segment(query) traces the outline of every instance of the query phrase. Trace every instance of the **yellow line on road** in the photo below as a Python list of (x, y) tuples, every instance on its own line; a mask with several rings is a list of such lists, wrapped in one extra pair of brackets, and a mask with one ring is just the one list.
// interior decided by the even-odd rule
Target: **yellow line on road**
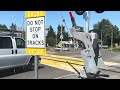
[(67, 63), (67, 62), (77, 65), (82, 65), (83, 66), (84, 65), (83, 62), (79, 61), (74, 61), (76, 60), (72, 61), (74, 60), (64, 59), (53, 58), (47, 57), (49, 58), (42, 58), (43, 61), (44, 59), (54, 61)]
[(43, 64), (57, 68), (69, 71), (74, 72), (76, 71), (67, 63), (67, 62), (71, 63), (79, 72), (82, 68), (83, 70), (83, 65), (84, 65), (82, 61), (82, 59), (68, 57), (64, 56), (54, 55), (47, 54), (46, 56), (41, 56), (41, 64)]
[(66, 56), (55, 55), (49, 54), (44, 55), (46, 56), (40, 56), (43, 57), (48, 57), (60, 59), (66, 59), (79, 61), (84, 61), (80, 58), (74, 58)]
[[(43, 64), (57, 68), (69, 71), (74, 72), (75, 72), (73, 68), (67, 63), (62, 62), (52, 61), (47, 60), (43, 59), (45, 60), (41, 60), (41, 64)], [(82, 66), (79, 65), (78, 67), (78, 65), (74, 65), (72, 64), (78, 71), (84, 67)]]

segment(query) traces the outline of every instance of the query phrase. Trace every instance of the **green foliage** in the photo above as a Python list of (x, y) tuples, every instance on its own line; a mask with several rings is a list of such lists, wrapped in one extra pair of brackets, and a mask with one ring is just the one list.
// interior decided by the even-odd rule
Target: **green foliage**
[(120, 52), (120, 48), (114, 48), (113, 51), (116, 52)]
[(46, 43), (50, 46), (55, 46), (55, 38), (56, 36), (54, 31), (51, 25), (50, 26), (50, 31), (49, 29), (48, 34), (46, 38)]
[(0, 24), (0, 28), (8, 29), (6, 25), (5, 24), (1, 25), (3, 24)]
[[(63, 39), (61, 40), (66, 41), (70, 40), (69, 39), (69, 35), (68, 32), (65, 32), (65, 28), (66, 27), (62, 26), (62, 31)], [(57, 34), (57, 43), (59, 43), (61, 39), (60, 40), (61, 30), (61, 26), (59, 25), (58, 24), (57, 31), (58, 29)]]
[(50, 30), (48, 31), (48, 35), (46, 36), (51, 37), (55, 37), (55, 33), (51, 25), (50, 26)]
[(16, 24), (14, 24), (12, 23), (10, 27), (10, 29), (17, 30), (17, 28)]
[(8, 29), (6, 25), (4, 23), (3, 27), (4, 29)]
[(55, 46), (55, 38), (51, 37), (47, 38), (46, 40), (49, 46)]
[(111, 40), (112, 32), (113, 30), (113, 43), (119, 43), (120, 39), (120, 36), (118, 27), (115, 25), (114, 27), (108, 19), (102, 19), (101, 22), (99, 22), (93, 25), (93, 30), (90, 31), (93, 31), (98, 34), (99, 39), (101, 39), (101, 34), (102, 32), (103, 45), (107, 45), (110, 46), (111, 42), (110, 44)]
[(2, 24), (0, 24), (0, 28), (3, 28)]

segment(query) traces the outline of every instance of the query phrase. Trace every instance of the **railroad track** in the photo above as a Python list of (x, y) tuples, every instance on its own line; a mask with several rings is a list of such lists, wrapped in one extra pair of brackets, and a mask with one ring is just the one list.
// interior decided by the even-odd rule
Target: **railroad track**
[[(52, 55), (48, 54), (45, 56), (41, 56), (42, 61), (43, 59), (43, 64), (45, 64), (55, 67), (60, 68), (66, 70), (76, 72), (73, 70), (69, 70), (72, 69), (72, 67), (67, 63), (69, 63), (75, 67), (78, 71), (82, 69), (83, 69), (84, 65), (83, 60), (80, 58), (73, 58), (65, 56), (56, 55)], [(103, 69), (99, 69), (105, 72), (117, 73), (118, 75), (120, 72), (120, 64), (119, 66), (115, 66), (118, 64), (111, 62), (105, 62), (105, 68)], [(63, 66), (67, 66), (63, 68), (62, 66), (62, 68), (57, 65), (61, 65), (61, 62)], [(65, 69), (68, 68), (70, 69)], [(51, 63), (48, 63), (49, 62)], [(51, 64), (53, 65), (50, 65)]]
[(66, 57), (58, 56), (47, 56), (40, 58), (43, 60), (47, 60), (59, 62), (68, 63), (69, 62), (71, 64), (77, 65), (84, 66), (84, 64), (82, 60), (81, 59), (73, 58)]

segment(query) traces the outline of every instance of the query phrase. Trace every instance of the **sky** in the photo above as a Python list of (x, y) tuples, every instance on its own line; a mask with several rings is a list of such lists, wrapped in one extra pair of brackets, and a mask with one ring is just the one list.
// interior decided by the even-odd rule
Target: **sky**
[[(68, 11), (46, 11), (46, 17), (45, 21), (46, 23), (46, 27), (50, 26), (51, 25), (54, 29), (56, 32), (58, 24), (62, 25), (60, 24), (62, 24), (62, 20), (61, 13), (64, 18), (66, 23), (66, 25), (68, 28), (68, 29), (72, 27), (72, 25), (70, 17)], [(12, 23), (16, 24), (18, 28), (23, 27), (23, 25), (22, 27), (24, 21), (25, 21), (25, 11), (0, 11), (0, 24), (4, 24), (9, 28), (11, 24)], [(93, 29), (93, 25), (97, 23), (103, 19), (108, 19), (112, 24), (117, 26), (119, 29), (120, 31), (120, 11), (104, 11), (104, 12), (99, 14), (94, 11), (91, 11), (90, 14), (90, 30)], [(85, 27), (85, 22), (82, 15), (81, 16), (77, 15), (73, 10), (73, 15), (75, 18), (76, 22), (78, 26)], [(25, 27), (25, 23), (24, 24), (24, 29)], [(68, 30), (66, 29), (65, 29), (66, 31)]]

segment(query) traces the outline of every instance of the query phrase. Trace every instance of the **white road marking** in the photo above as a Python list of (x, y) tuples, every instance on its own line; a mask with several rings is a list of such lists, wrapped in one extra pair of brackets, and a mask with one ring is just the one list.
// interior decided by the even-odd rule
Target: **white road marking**
[(103, 63), (107, 66), (120, 66), (120, 63), (109, 62), (105, 62)]
[(74, 75), (78, 75), (76, 74), (70, 74), (62, 76), (55, 78), (52, 79), (59, 79), (70, 76)]

